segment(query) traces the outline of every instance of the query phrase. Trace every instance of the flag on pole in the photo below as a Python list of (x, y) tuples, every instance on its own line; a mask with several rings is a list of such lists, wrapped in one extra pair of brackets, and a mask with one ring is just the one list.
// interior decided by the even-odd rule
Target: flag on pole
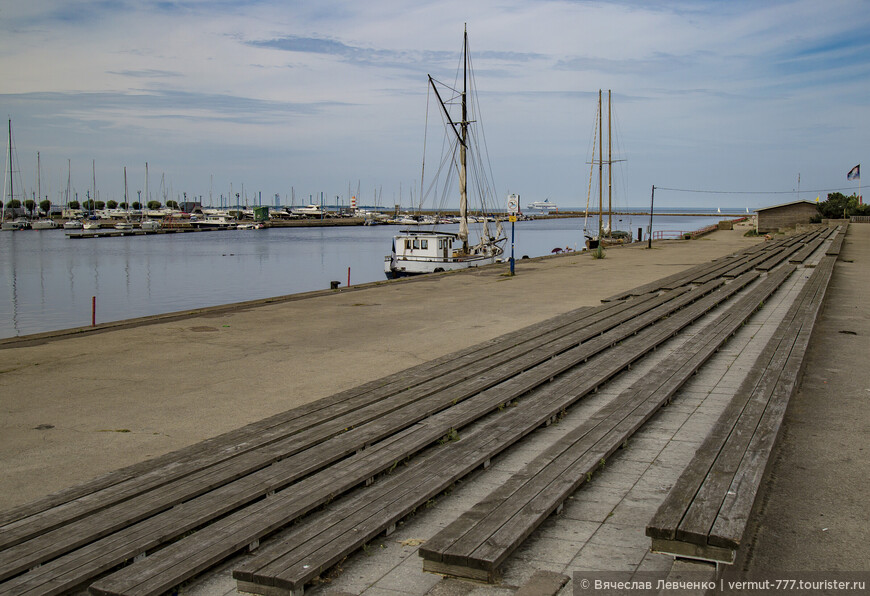
[(860, 163), (851, 169), (847, 174), (847, 180), (860, 180)]
[(820, 201), (820, 195), (816, 198), (815, 202), (819, 203)]

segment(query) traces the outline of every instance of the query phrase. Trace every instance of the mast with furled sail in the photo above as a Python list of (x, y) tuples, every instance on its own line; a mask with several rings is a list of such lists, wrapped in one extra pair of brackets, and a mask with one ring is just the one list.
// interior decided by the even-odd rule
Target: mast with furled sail
[[(390, 256), (385, 258), (385, 274), (391, 278), (461, 269), (495, 263), (504, 252), (500, 244), (507, 240), (498, 220), (494, 234), (489, 231), (484, 213), (479, 242), (472, 245), (469, 238), (468, 161), (481, 156), (469, 155), (469, 149), (477, 149), (476, 131), (469, 128), (471, 123), (477, 122), (473, 115), (477, 107), (474, 98), (475, 82), (469, 55), (468, 33), (466, 28), (463, 36), (462, 59), (462, 86), (460, 90), (437, 81), (429, 74), (428, 82), (444, 118), (446, 133), (452, 141), (443, 147), (452, 153), (448, 158), (445, 154), (443, 164), (451, 163), (458, 171), (460, 201), (458, 232), (405, 230), (394, 237)], [(471, 175), (475, 177), (471, 186), (480, 192), (481, 210), (485, 210), (485, 200), (488, 187), (488, 181), (478, 161), (472, 161)], [(448, 90), (446, 101), (438, 87)], [(449, 175), (444, 175), (445, 191), (448, 187)], [(454, 249), (454, 241), (462, 243)], [(423, 185), (421, 176), (421, 205)], [(461, 112), (456, 114), (457, 107), (461, 107)]]

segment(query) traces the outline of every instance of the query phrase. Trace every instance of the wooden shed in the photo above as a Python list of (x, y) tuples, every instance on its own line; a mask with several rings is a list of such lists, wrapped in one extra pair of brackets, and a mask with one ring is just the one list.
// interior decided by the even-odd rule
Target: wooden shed
[(774, 233), (787, 228), (794, 228), (797, 224), (806, 223), (811, 223), (812, 218), (819, 216), (818, 208), (816, 203), (808, 200), (801, 200), (793, 202), (756, 209), (757, 219), (757, 232), (761, 234), (768, 233)]

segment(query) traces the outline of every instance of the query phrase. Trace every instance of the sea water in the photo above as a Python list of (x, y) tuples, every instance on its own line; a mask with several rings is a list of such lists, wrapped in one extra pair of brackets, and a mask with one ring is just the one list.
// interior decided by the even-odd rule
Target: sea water
[[(384, 259), (389, 255), (392, 238), (400, 229), (394, 226), (348, 226), (340, 227), (304, 227), (72, 239), (62, 230), (0, 232), (0, 272), (4, 287), (0, 305), (0, 338), (91, 325), (93, 300), (98, 323), (330, 288), (331, 281), (355, 284), (384, 280)], [(558, 250), (582, 250), (584, 243), (584, 219), (552, 218), (516, 222), (514, 233), (514, 252), (516, 259), (546, 255)], [(692, 231), (716, 223), (716, 217), (681, 217), (667, 215), (654, 218), (653, 230)], [(647, 233), (648, 216), (614, 215), (612, 228)], [(511, 226), (506, 224), (505, 258), (510, 256)], [(585, 229), (597, 231), (597, 218), (589, 218)], [(455, 231), (456, 226), (444, 226), (445, 231)]]

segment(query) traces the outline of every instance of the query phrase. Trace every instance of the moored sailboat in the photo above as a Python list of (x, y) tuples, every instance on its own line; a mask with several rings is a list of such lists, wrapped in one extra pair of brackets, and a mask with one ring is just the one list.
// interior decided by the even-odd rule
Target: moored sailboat
[[(385, 273), (388, 279), (437, 272), (465, 269), (495, 263), (504, 252), (502, 244), (507, 240), (498, 224), (495, 234), (491, 234), (487, 225), (488, 218), (484, 215), (477, 245), (469, 242), (468, 183), (468, 154), (471, 146), (469, 125), (478, 120), (469, 117), (469, 105), (475, 106), (476, 102), (468, 100), (468, 87), (470, 62), (468, 52), (468, 36), (465, 30), (463, 39), (462, 60), (462, 90), (452, 89), (439, 82), (442, 87), (450, 89), (454, 95), (459, 97), (461, 112), (457, 121), (452, 117), (447, 103), (442, 98), (433, 76), (428, 76), (428, 83), (441, 107), (448, 136), (451, 142), (447, 144), (452, 152), (450, 162), (457, 165), (460, 197), (459, 210), (459, 229), (456, 233), (436, 230), (403, 230), (393, 238), (391, 254), (385, 258)], [(480, 196), (480, 208), (485, 210), (485, 197)], [(486, 186), (477, 183), (478, 188)]]
[[(59, 224), (50, 217), (50, 206), (47, 213), (46, 213), (44, 218), (40, 218), (32, 222), (31, 226), (33, 230), (55, 229), (59, 227)], [(40, 200), (42, 198), (41, 191), (41, 168), (40, 153), (37, 151), (37, 196)], [(38, 204), (39, 201), (34, 201)]]
[(6, 173), (4, 180), (4, 185), (1, 220), (0, 229), (14, 231), (27, 229), (31, 226), (29, 220), (25, 217), (15, 217), (15, 213), (13, 212), (11, 221), (6, 221), (6, 211), (7, 207), (14, 209), (13, 205), (15, 204), (14, 183), (13, 152), (11, 119), (9, 119), (8, 126), (8, 134), (7, 153), (8, 159)]
[[(608, 89), (608, 155), (606, 161), (603, 157), (603, 124), (602, 93), (599, 89), (598, 114), (598, 128), (599, 160), (595, 163), (594, 156), (592, 161), (599, 166), (598, 186), (599, 196), (599, 211), (598, 215), (599, 223), (598, 235), (594, 237), (586, 233), (586, 245), (588, 249), (597, 249), (601, 247), (624, 244), (633, 242), (633, 237), (630, 231), (612, 230), (612, 164), (616, 161), (612, 157), (612, 129), (611, 106), (611, 93)], [(603, 218), (604, 214), (603, 205), (603, 164), (608, 165), (608, 189), (607, 222), (605, 225)]]

